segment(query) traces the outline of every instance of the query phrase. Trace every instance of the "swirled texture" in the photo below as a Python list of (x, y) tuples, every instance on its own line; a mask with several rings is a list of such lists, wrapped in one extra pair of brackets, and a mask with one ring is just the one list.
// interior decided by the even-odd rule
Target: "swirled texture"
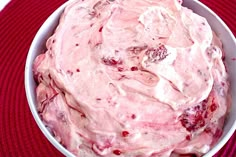
[(57, 140), (63, 144), (68, 150), (80, 157), (95, 157), (99, 156), (110, 157), (120, 156), (125, 157), (154, 157), (175, 156), (179, 154), (195, 154), (200, 155), (207, 152), (221, 136), (224, 119), (230, 105), (230, 97), (228, 93), (229, 84), (227, 80), (227, 75), (223, 60), (222, 46), (220, 41), (212, 31), (206, 19), (181, 6), (182, 1), (172, 0), (113, 0), (107, 1), (82, 0), (71, 2), (66, 8), (60, 19), (59, 24), (54, 33), (46, 43), (47, 51), (37, 57), (34, 63), (34, 76), (38, 83), (36, 91), (38, 104), (37, 108), (45, 124), (52, 132)]

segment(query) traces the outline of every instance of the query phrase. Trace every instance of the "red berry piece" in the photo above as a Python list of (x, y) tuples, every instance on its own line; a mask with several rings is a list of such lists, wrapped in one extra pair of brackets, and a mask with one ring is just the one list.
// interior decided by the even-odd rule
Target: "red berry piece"
[(104, 26), (100, 27), (99, 32), (102, 32), (103, 28), (103, 27)]
[(113, 154), (117, 155), (121, 155), (122, 152), (119, 150), (115, 150), (114, 149)]
[(204, 111), (200, 105), (199, 105), (195, 106), (196, 107), (186, 109), (182, 115), (181, 114), (180, 119), (182, 126), (186, 128), (189, 132), (198, 130), (198, 129), (203, 127), (204, 126), (205, 126), (204, 112)]
[(160, 46), (156, 48), (151, 48), (146, 51), (146, 55), (148, 56), (148, 61), (153, 62), (157, 62), (162, 60), (166, 58), (168, 55), (166, 47), (162, 44), (160, 44)]
[(213, 112), (217, 109), (217, 105), (213, 102), (210, 107), (211, 112)]
[(122, 134), (123, 137), (127, 137), (129, 134), (129, 132), (127, 131), (123, 131)]
[(213, 132), (212, 131), (211, 128), (208, 127), (204, 129), (204, 132), (209, 133)]
[(186, 138), (186, 140), (191, 140), (191, 136), (189, 135), (187, 135)]
[(106, 65), (113, 66), (115, 66), (123, 63), (122, 62), (121, 60), (117, 60), (112, 57), (113, 58), (102, 58), (102, 62)]
[(86, 118), (86, 116), (83, 112), (81, 115), (82, 118)]
[(133, 113), (131, 116), (132, 119), (135, 119), (136, 117), (135, 113), (134, 115)]
[(138, 71), (138, 67), (134, 66), (132, 68), (131, 66), (131, 71)]
[(120, 72), (122, 72), (124, 69), (125, 68), (119, 67), (116, 69)]

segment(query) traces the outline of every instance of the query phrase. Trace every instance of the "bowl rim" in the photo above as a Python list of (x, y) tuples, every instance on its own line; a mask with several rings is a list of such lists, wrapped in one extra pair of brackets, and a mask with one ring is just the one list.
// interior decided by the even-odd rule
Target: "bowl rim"
[[(216, 154), (217, 154), (217, 153), (229, 140), (234, 133), (236, 129), (236, 119), (235, 119), (233, 124), (229, 130), (224, 136), (222, 135), (218, 142), (205, 154), (204, 153), (203, 157), (211, 157)], [(197, 3), (206, 10), (217, 20), (221, 23), (221, 24), (226, 30), (232, 40), (233, 40), (235, 46), (236, 44), (236, 40), (232, 32), (223, 20), (212, 10), (204, 4), (201, 2), (197, 0), (192, 0)], [(235, 105), (233, 103), (233, 101), (231, 105)], [(206, 17), (205, 17), (206, 19), (208, 18)]]
[[(27, 100), (30, 108), (31, 114), (32, 112), (33, 117), (41, 131), (42, 131), (44, 135), (56, 149), (66, 156), (76, 157), (75, 156), (75, 155), (65, 148), (57, 141), (46, 127), (42, 121), (38, 113), (34, 103), (34, 99), (35, 99), (34, 95), (31, 91), (30, 84), (32, 83), (32, 79), (31, 81), (30, 78), (33, 74), (32, 69), (33, 59), (33, 53), (35, 50), (34, 46), (35, 47), (40, 39), (40, 37), (43, 31), (46, 27), (46, 23), (49, 21), (53, 20), (54, 16), (64, 11), (65, 7), (72, 1), (67, 1), (59, 7), (46, 19), (37, 32), (30, 46), (26, 60), (24, 77), (25, 89)], [(216, 145), (213, 146), (207, 153), (202, 156), (204, 157), (210, 157), (214, 155), (223, 147), (233, 134), (235, 132), (236, 128), (236, 120), (234, 120), (234, 122), (230, 129), (226, 134), (225, 136), (221, 137)], [(229, 28), (219, 16), (204, 4), (201, 2), (197, 0), (193, 0), (193, 2), (195, 2), (206, 10), (218, 20), (226, 30), (227, 32), (234, 42), (235, 46), (236, 44), (236, 40), (233, 34)]]
[(34, 95), (31, 91), (30, 86), (31, 82), (30, 78), (33, 74), (32, 69), (32, 63), (33, 65), (32, 59), (33, 53), (35, 50), (34, 46), (35, 47), (40, 39), (41, 34), (46, 27), (46, 23), (49, 21), (53, 20), (54, 16), (55, 15), (56, 15), (63, 11), (65, 8), (71, 1), (68, 1), (64, 3), (59, 7), (57, 8), (56, 9), (43, 23), (37, 32), (30, 46), (27, 57), (25, 67), (25, 90), (28, 103), (32, 114), (38, 126), (43, 133), (44, 135), (57, 150), (66, 156), (69, 156), (74, 157), (74, 155), (60, 144), (53, 136), (50, 132), (46, 127), (42, 121), (38, 113), (34, 103)]

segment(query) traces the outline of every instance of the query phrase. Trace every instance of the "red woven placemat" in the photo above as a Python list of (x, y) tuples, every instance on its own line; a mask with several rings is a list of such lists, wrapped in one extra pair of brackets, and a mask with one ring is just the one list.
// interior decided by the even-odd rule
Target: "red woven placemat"
[[(24, 87), (24, 68), (27, 54), (31, 43), (37, 31), (49, 15), (66, 0), (12, 0), (3, 11), (0, 12), (0, 89), (0, 157), (48, 157), (57, 157), (64, 156), (52, 146), (44, 136), (36, 124), (31, 114), (26, 98)], [(201, 0), (219, 15), (223, 19), (236, 36), (236, 17), (235, 19), (236, 11), (236, 0)], [(220, 157), (224, 156), (231, 157), (235, 156), (236, 152), (236, 147), (235, 143), (236, 139), (236, 133), (235, 133), (228, 142), (218, 153), (215, 157)]]

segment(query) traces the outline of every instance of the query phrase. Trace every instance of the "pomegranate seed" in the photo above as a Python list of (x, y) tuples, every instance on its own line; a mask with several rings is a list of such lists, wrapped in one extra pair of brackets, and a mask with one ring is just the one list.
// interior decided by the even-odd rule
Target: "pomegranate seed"
[(127, 131), (123, 131), (122, 134), (123, 137), (127, 137), (129, 134), (129, 132)]
[(191, 136), (189, 135), (187, 135), (186, 138), (186, 140), (191, 140)]
[(80, 69), (76, 69), (76, 72), (80, 72)]
[(132, 68), (131, 66), (131, 71), (137, 71), (138, 69), (138, 67), (134, 66)]
[(132, 119), (135, 119), (136, 117), (135, 113), (134, 115), (133, 113), (131, 116)]
[(121, 151), (119, 150), (115, 150), (112, 152), (116, 155), (121, 155)]

